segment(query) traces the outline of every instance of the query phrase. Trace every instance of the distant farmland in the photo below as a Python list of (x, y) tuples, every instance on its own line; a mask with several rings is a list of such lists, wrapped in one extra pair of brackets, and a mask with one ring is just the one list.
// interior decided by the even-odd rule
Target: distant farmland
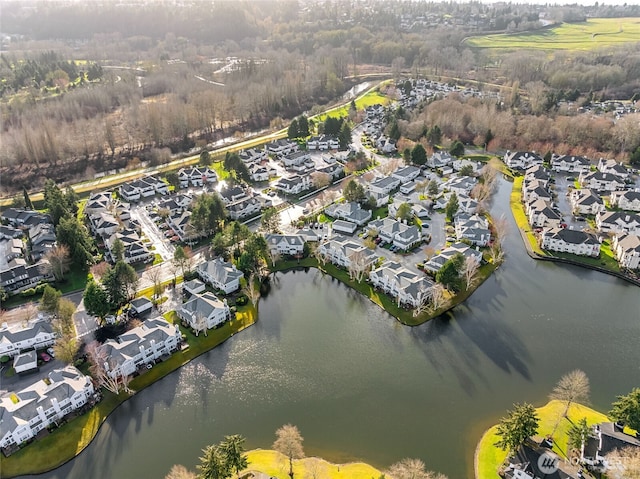
[(557, 26), (536, 31), (508, 34), (497, 34), (471, 37), (464, 40), (467, 46), (478, 48), (498, 49), (505, 51), (524, 49), (555, 50), (590, 50), (606, 46), (613, 46), (628, 43), (640, 42), (640, 18), (597, 18), (578, 23), (567, 23)]

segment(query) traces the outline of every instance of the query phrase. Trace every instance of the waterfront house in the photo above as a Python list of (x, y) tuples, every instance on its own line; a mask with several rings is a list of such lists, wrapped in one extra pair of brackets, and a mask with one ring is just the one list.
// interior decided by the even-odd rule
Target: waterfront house
[(615, 255), (621, 267), (634, 270), (635, 269), (640, 269), (640, 236), (623, 233), (614, 235), (611, 244), (611, 248)]
[(598, 257), (600, 253), (601, 240), (594, 234), (582, 231), (566, 228), (555, 227), (543, 231), (541, 238), (541, 247), (546, 250), (569, 253), (583, 256)]
[(632, 211), (640, 212), (640, 190), (628, 190), (626, 191), (616, 191), (612, 193), (609, 198), (612, 206), (625, 210)]
[(431, 290), (433, 286), (433, 282), (426, 278), (421, 274), (415, 273), (409, 270), (398, 262), (392, 261), (387, 261), (379, 267), (372, 270), (369, 274), (369, 280), (373, 286), (380, 289), (392, 297), (395, 298), (399, 306), (404, 305), (411, 307), (416, 307), (428, 300), (431, 294)]
[(416, 226), (412, 225), (408, 225), (404, 222), (393, 218), (386, 217), (381, 219), (370, 222), (368, 226), (369, 231), (375, 230), (383, 241), (387, 243), (391, 243), (400, 249), (405, 251), (410, 249), (421, 242), (422, 236), (420, 229)]
[(124, 333), (116, 339), (108, 339), (100, 348), (100, 355), (105, 358), (105, 366), (109, 375), (114, 378), (121, 376), (130, 376), (145, 365), (150, 364), (163, 357), (168, 356), (177, 349), (181, 339), (181, 334), (178, 326), (170, 323), (161, 317), (147, 319), (143, 324)]
[(221, 257), (197, 265), (196, 271), (199, 276), (204, 282), (208, 283), (215, 288), (222, 291), (227, 294), (237, 291), (240, 287), (240, 278), (243, 277), (243, 273), (236, 269), (235, 265), (224, 261)]
[(59, 424), (64, 417), (70, 413), (77, 410), (86, 404), (94, 394), (94, 387), (90, 377), (84, 375), (74, 367), (70, 365), (63, 368), (51, 371), (46, 378), (38, 380), (21, 390), (6, 395), (0, 399), (0, 447), (5, 448), (16, 445), (20, 445), (34, 437), (42, 430), (50, 426)]
[(623, 428), (611, 422), (604, 422), (593, 426), (592, 432), (583, 443), (580, 458), (583, 465), (590, 467), (601, 473), (606, 473), (610, 466), (607, 462), (606, 456), (615, 450), (620, 450), (628, 447), (633, 448), (640, 448), (640, 439), (624, 432)]
[(477, 179), (473, 177), (453, 177), (448, 180), (442, 185), (443, 189), (446, 189), (454, 193), (459, 196), (463, 195), (468, 196), (473, 188), (477, 183)]
[(461, 242), (456, 242), (447, 247), (424, 263), (424, 269), (433, 273), (437, 273), (447, 261), (457, 254), (462, 254), (465, 258), (470, 257), (475, 259), (477, 263), (480, 263), (482, 259), (482, 252), (472, 248), (466, 244)]
[(534, 152), (522, 151), (517, 151), (511, 152), (508, 149), (503, 158), (504, 163), (511, 168), (525, 170), (536, 165), (542, 165), (544, 159)]
[(562, 218), (560, 214), (551, 208), (551, 206), (545, 201), (540, 199), (529, 203), (526, 203), (525, 208), (531, 227), (546, 227), (544, 226), (553, 227), (558, 226), (562, 223)]
[(330, 262), (341, 267), (349, 268), (353, 259), (360, 260), (364, 266), (369, 267), (376, 261), (377, 257), (374, 251), (365, 247), (357, 242), (341, 235), (337, 235), (332, 238), (322, 243), (318, 247), (319, 253), (325, 257)]
[(299, 255), (303, 253), (305, 240), (301, 235), (266, 234), (265, 237), (269, 250), (273, 252), (286, 255)]
[(487, 219), (477, 214), (470, 215), (465, 213), (458, 213), (454, 219), (454, 226), (457, 240), (460, 241), (465, 240), (470, 242), (471, 244), (483, 247), (489, 243), (491, 235)]
[(534, 179), (545, 182), (545, 185), (547, 185), (550, 177), (549, 171), (541, 165), (536, 165), (526, 170), (525, 175), (525, 181)]
[(226, 300), (221, 300), (210, 292), (206, 292), (201, 295), (194, 295), (176, 311), (181, 320), (188, 324), (192, 329), (197, 330), (202, 329), (203, 324), (208, 329), (216, 328), (230, 319), (231, 315), (230, 309)]

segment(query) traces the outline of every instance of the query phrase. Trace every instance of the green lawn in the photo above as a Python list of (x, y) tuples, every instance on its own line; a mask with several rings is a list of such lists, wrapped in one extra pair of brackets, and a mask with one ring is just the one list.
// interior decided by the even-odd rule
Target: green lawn
[(523, 231), (525, 234), (533, 252), (541, 256), (546, 256), (546, 254), (540, 247), (532, 231), (527, 217), (525, 213), (524, 208), (521, 202), (522, 188), (524, 177), (519, 176), (514, 178), (514, 182), (512, 192), (510, 198), (510, 204), (512, 213), (519, 229)]
[[(538, 435), (540, 440), (553, 431), (555, 424), (559, 421), (554, 437), (554, 444), (553, 451), (562, 457), (567, 457), (567, 449), (568, 431), (572, 424), (585, 417), (589, 425), (607, 421), (607, 416), (583, 405), (573, 404), (569, 410), (567, 418), (561, 418), (566, 403), (554, 400), (541, 407), (536, 409), (539, 419)], [(483, 479), (498, 479), (501, 477), (496, 473), (499, 467), (507, 457), (507, 453), (494, 445), (499, 438), (496, 434), (497, 426), (493, 426), (485, 432), (477, 447), (475, 462), (476, 477)]]
[(470, 37), (465, 40), (466, 45), (478, 48), (499, 49), (505, 51), (512, 51), (520, 49), (557, 50), (591, 50), (603, 47), (640, 42), (640, 18), (590, 18), (586, 22), (566, 23), (552, 27), (528, 32), (486, 35)]
[[(103, 390), (104, 398), (98, 405), (85, 414), (71, 421), (48, 436), (29, 445), (7, 458), (0, 454), (0, 477), (5, 478), (28, 474), (38, 474), (54, 469), (78, 454), (90, 443), (109, 414), (120, 404), (130, 397), (125, 392), (117, 396)], [(181, 326), (181, 330), (187, 337), (189, 348), (183, 351), (177, 351), (167, 360), (156, 365), (150, 370), (132, 380), (129, 387), (134, 391), (139, 391), (190, 361), (201, 354), (215, 347), (252, 324), (257, 320), (257, 310), (249, 304), (239, 308), (235, 319), (226, 323), (220, 328), (208, 331), (207, 337), (202, 333), (198, 338)]]
[[(369, 106), (376, 104), (381, 104), (385, 105), (391, 102), (389, 98), (378, 92), (378, 85), (368, 91), (363, 95), (355, 99), (356, 108), (358, 111), (363, 110)], [(325, 121), (327, 117), (331, 116), (335, 118), (346, 117), (349, 115), (350, 103), (330, 110), (314, 117), (313, 117), (316, 121), (321, 122)]]

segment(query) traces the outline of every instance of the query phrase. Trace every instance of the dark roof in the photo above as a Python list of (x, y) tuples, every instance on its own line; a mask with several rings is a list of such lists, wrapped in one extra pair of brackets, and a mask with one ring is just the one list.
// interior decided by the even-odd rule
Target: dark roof
[(600, 446), (600, 455), (604, 456), (616, 449), (621, 449), (630, 446), (640, 447), (640, 440), (630, 435), (623, 432), (615, 427), (614, 423), (606, 422), (598, 425), (600, 432), (601, 439)]
[[(510, 464), (521, 464), (526, 465), (525, 471), (536, 477), (548, 479), (575, 479), (575, 476), (570, 475), (560, 469), (551, 474), (545, 474), (538, 469), (538, 460), (545, 452), (549, 452), (549, 449), (539, 448), (535, 448), (525, 445), (520, 447), (514, 457), (509, 458)], [(561, 458), (558, 465), (562, 465), (563, 462)]]

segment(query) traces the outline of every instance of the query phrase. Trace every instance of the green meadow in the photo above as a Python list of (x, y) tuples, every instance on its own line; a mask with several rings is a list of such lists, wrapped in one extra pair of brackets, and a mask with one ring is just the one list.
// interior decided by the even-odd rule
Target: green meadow
[(528, 49), (551, 50), (589, 50), (629, 43), (640, 42), (640, 18), (592, 18), (585, 22), (573, 23), (564, 23), (560, 25), (535, 31), (507, 34), (498, 34), (470, 37), (464, 41), (469, 47), (508, 50)]

